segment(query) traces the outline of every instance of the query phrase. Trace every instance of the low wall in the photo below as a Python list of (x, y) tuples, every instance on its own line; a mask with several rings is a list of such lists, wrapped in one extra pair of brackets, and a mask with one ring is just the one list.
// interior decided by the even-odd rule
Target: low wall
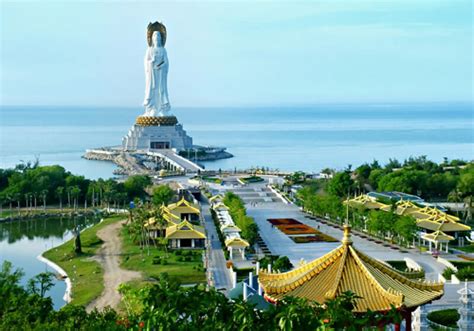
[(63, 277), (66, 284), (66, 290), (63, 299), (68, 303), (71, 301), (72, 285), (71, 281), (66, 272), (59, 266), (53, 262), (41, 255), (40, 254), (37, 258), (37, 259), (51, 267)]
[(288, 201), (281, 193), (274, 189), (271, 185), (267, 185), (268, 188), (274, 193), (286, 204), (290, 204), (292, 203)]
[(437, 261), (440, 263), (444, 265), (449, 268), (453, 269), (456, 272), (458, 272), (458, 268), (453, 265), (452, 263), (445, 259), (441, 257), (439, 257), (438, 256)]
[(410, 258), (406, 257), (405, 256), (404, 260), (408, 268), (415, 271), (422, 271), (423, 269), (417, 262)]

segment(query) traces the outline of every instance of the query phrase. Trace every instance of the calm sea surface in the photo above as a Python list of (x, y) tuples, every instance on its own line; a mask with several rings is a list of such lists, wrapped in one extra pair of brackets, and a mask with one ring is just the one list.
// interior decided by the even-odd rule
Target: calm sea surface
[[(390, 104), (320, 105), (308, 107), (224, 108), (174, 108), (173, 111), (196, 144), (224, 146), (236, 157), (229, 159), (204, 163), (207, 169), (240, 169), (256, 166), (263, 166), (291, 171), (297, 170), (318, 171), (326, 167), (341, 169), (350, 164), (354, 166), (375, 159), (384, 162), (391, 158), (403, 159), (412, 156), (425, 155), (436, 161), (441, 161), (443, 157), (469, 159), (474, 159), (473, 114), (473, 105), (469, 103), (435, 103), (431, 104)], [(0, 167), (11, 167), (23, 160), (33, 160), (37, 155), (42, 164), (61, 164), (74, 173), (84, 175), (89, 178), (110, 177), (115, 167), (110, 163), (84, 160), (81, 156), (87, 148), (118, 145), (138, 115), (143, 111), (139, 108), (30, 107), (3, 107), (0, 111)]]

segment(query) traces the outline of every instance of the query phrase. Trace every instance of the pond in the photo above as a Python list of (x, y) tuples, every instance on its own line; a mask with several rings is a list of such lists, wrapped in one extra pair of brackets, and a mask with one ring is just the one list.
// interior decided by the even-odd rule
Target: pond
[[(37, 259), (43, 252), (57, 246), (73, 237), (74, 229), (77, 226), (80, 230), (92, 226), (101, 220), (97, 217), (89, 217), (42, 218), (0, 223), (0, 266), (6, 260), (12, 262), (15, 269), (21, 268), (25, 274), (22, 280), (23, 286), (31, 278), (42, 272), (49, 271), (56, 273), (53, 269)], [(65, 282), (54, 278), (54, 287), (46, 294), (52, 297), (55, 309), (61, 308), (65, 303), (63, 299), (66, 287)]]

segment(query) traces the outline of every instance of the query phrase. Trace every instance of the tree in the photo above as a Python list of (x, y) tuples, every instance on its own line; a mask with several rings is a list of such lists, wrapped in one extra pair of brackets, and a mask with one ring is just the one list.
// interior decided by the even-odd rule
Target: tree
[(152, 201), (155, 206), (160, 206), (163, 204), (167, 205), (171, 200), (174, 195), (174, 191), (167, 185), (158, 185), (153, 191)]
[(132, 200), (137, 197), (140, 198), (144, 198), (146, 195), (145, 188), (151, 185), (151, 180), (149, 176), (141, 175), (133, 175), (135, 176), (130, 176), (124, 183), (124, 187), (126, 192), (128, 195), (130, 200)]
[(53, 278), (53, 273), (49, 272), (44, 272), (37, 275), (28, 281), (28, 288), (31, 293), (36, 294), (43, 298), (45, 297), (46, 292), (50, 290), (53, 286), (54, 285)]
[(60, 186), (56, 188), (56, 195), (58, 198), (61, 211), (63, 207), (62, 205), (62, 201), (64, 194), (64, 187)]
[(288, 257), (286, 256), (281, 256), (274, 262), (273, 267), (274, 270), (278, 270), (280, 272), (285, 272), (293, 268), (293, 266)]
[(77, 254), (82, 254), (82, 247), (80, 235), (80, 231), (76, 226), (75, 231), (74, 249), (74, 252)]
[(351, 177), (350, 173), (346, 171), (337, 173), (329, 182), (327, 189), (328, 193), (340, 197), (347, 197), (352, 190), (354, 182)]

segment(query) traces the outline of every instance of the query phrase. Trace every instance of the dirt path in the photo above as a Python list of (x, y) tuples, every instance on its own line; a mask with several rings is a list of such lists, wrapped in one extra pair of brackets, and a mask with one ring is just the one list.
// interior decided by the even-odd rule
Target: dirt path
[(111, 306), (113, 308), (117, 308), (122, 296), (118, 293), (118, 286), (123, 283), (136, 279), (141, 278), (141, 274), (139, 272), (121, 269), (120, 266), (121, 242), (119, 235), (119, 231), (126, 220), (114, 223), (107, 226), (97, 232), (97, 236), (104, 241), (102, 246), (94, 258), (100, 263), (104, 269), (104, 290), (101, 295), (87, 306), (87, 310), (91, 311), (94, 307), (100, 310), (107, 306)]

